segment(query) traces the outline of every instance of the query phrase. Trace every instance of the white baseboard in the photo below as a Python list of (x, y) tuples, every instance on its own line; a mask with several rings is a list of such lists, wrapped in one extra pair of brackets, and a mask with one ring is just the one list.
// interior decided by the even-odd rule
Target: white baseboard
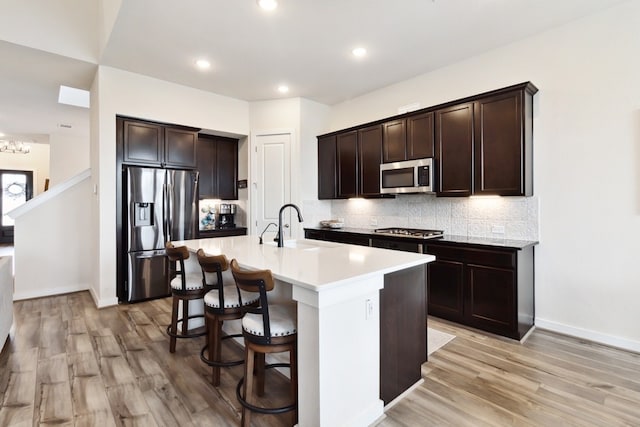
[(555, 332), (583, 339), (621, 349), (640, 353), (640, 342), (631, 340), (625, 338), (604, 334), (597, 332), (562, 324), (557, 322), (549, 321), (539, 318), (535, 318), (535, 324), (536, 328), (544, 329)]
[(75, 286), (70, 286), (51, 288), (40, 289), (23, 292), (15, 292), (13, 295), (13, 300), (16, 301), (58, 295), (82, 291), (89, 289), (86, 285), (73, 285)]
[(107, 298), (103, 298), (101, 299), (97, 297), (93, 288), (89, 288), (90, 295), (91, 295), (94, 302), (94, 303), (98, 309), (116, 305), (118, 304), (118, 300), (117, 297)]

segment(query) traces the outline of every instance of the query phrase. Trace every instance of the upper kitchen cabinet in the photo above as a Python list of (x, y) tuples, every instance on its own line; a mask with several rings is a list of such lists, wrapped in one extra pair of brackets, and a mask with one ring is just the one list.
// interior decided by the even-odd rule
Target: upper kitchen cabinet
[(358, 134), (355, 130), (336, 135), (337, 165), (337, 198), (348, 198), (357, 197), (358, 193), (358, 180), (359, 176), (358, 169)]
[(471, 196), (472, 188), (473, 152), (474, 131), (473, 120), (473, 103), (464, 103), (435, 111), (435, 148), (437, 183), (437, 196)]
[(167, 166), (190, 168), (196, 167), (196, 144), (198, 137), (196, 131), (165, 127), (165, 154), (164, 165)]
[(383, 163), (425, 158), (434, 156), (434, 112), (424, 112), (401, 119), (389, 121), (383, 124)]
[(337, 197), (336, 156), (336, 135), (328, 135), (330, 136), (318, 137), (318, 199), (334, 199)]
[(396, 162), (406, 160), (406, 145), (407, 141), (406, 128), (406, 119), (400, 119), (387, 122), (383, 124), (383, 130), (384, 134), (383, 141), (383, 159), (384, 163)]
[(430, 107), (421, 110), (380, 120), (318, 137), (318, 194), (321, 199), (379, 196), (379, 164), (434, 157), (435, 187), (437, 196), (451, 197), (476, 195), (529, 196), (533, 194), (532, 164), (533, 126), (533, 96), (538, 90), (532, 83), (527, 82)]
[(324, 135), (318, 137), (318, 199), (340, 199), (358, 197), (380, 197), (380, 164), (382, 160), (382, 124), (370, 126), (335, 134)]
[(359, 195), (364, 196), (376, 196), (380, 194), (380, 164), (382, 161), (382, 128), (379, 124), (358, 130), (359, 171)]
[(529, 83), (514, 90), (482, 98), (475, 103), (474, 180), (473, 193), (508, 196), (529, 196), (533, 194), (532, 170), (533, 96), (538, 90)]
[(529, 196), (533, 195), (532, 174), (533, 97), (537, 90), (530, 82), (517, 85), (469, 98), (458, 104), (445, 107), (435, 112), (436, 157), (438, 182), (437, 196), (497, 195), (504, 196)]
[(197, 168), (200, 174), (199, 179), (199, 196), (201, 199), (206, 198), (228, 200), (237, 200), (238, 196), (237, 189), (238, 161), (238, 140), (235, 139), (201, 134), (198, 139), (197, 148)]
[(131, 119), (120, 119), (118, 123), (122, 123), (123, 147), (123, 163), (174, 167), (191, 169), (196, 167), (196, 152), (197, 130), (190, 128), (174, 127), (156, 123)]

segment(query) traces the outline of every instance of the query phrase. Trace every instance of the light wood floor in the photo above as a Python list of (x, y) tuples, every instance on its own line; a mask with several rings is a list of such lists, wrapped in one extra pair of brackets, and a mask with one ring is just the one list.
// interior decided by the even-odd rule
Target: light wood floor
[[(150, 426), (231, 426), (239, 424), (239, 408), (235, 396), (235, 386), (242, 372), (242, 367), (223, 369), (220, 388), (209, 385), (210, 371), (199, 359), (199, 351), (205, 339), (179, 340), (176, 354), (169, 354), (165, 328), (170, 320), (170, 300), (166, 299), (97, 310), (88, 292), (71, 294), (14, 303), (15, 332), (0, 354), (0, 426), (28, 425), (99, 426), (129, 425)], [(613, 349), (543, 331), (535, 331), (524, 344), (479, 333), (431, 317), (430, 326), (455, 335), (455, 339), (436, 352), (423, 367), (424, 383), (388, 411), (378, 427), (447, 425), (456, 426), (553, 426), (564, 425), (587, 426), (640, 426), (640, 355)], [(276, 372), (268, 374), (267, 383), (273, 391), (264, 402), (285, 403), (272, 395), (287, 396), (286, 382)], [(288, 415), (272, 416), (255, 415), (252, 423), (257, 426), (286, 426), (289, 420)], [(239, 348), (229, 348), (228, 357), (240, 355)]]

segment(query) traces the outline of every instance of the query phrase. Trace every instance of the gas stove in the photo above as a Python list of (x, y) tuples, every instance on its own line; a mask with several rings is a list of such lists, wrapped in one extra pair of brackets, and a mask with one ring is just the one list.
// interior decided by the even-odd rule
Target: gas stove
[(393, 236), (396, 237), (403, 237), (417, 239), (426, 239), (441, 238), (443, 235), (443, 231), (439, 230), (411, 229), (413, 228), (398, 228), (392, 227), (390, 228), (385, 228), (375, 229), (374, 231), (376, 234)]

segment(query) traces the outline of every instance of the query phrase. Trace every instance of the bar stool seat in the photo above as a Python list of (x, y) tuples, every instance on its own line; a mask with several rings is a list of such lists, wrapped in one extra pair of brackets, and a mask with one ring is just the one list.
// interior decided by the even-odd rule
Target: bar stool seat
[[(244, 307), (256, 304), (260, 294), (241, 291), (237, 288), (232, 274), (228, 267), (229, 265), (227, 258), (223, 255), (207, 255), (201, 248), (197, 253), (198, 259), (201, 269), (201, 283), (208, 291), (204, 297), (205, 317), (208, 331), (207, 342), (201, 350), (200, 356), (202, 361), (212, 367), (212, 384), (216, 386), (220, 385), (220, 368), (234, 366), (244, 363), (244, 359), (223, 361), (221, 352), (223, 340), (242, 336), (242, 334), (230, 334), (222, 336), (222, 328), (224, 321), (241, 319), (245, 311)], [(204, 356), (206, 351), (209, 356)]]
[[(188, 269), (186, 261), (189, 259), (189, 252), (186, 246), (175, 247), (172, 242), (167, 242), (165, 246), (167, 256), (171, 264), (175, 264), (175, 268), (172, 266), (169, 273), (176, 276), (171, 279), (170, 285), (172, 292), (172, 315), (171, 324), (167, 326), (166, 331), (170, 338), (170, 353), (175, 352), (177, 338), (195, 338), (205, 335), (206, 330), (194, 332), (189, 332), (188, 325), (188, 319), (204, 318), (203, 314), (193, 315), (189, 315), (189, 301), (197, 299), (203, 299), (206, 291), (201, 277), (196, 270)], [(178, 319), (179, 304), (182, 303), (182, 317)], [(178, 333), (178, 323), (181, 327)]]
[[(292, 425), (297, 423), (297, 332), (296, 309), (295, 303), (289, 304), (269, 304), (266, 294), (274, 288), (274, 281), (270, 270), (245, 271), (240, 269), (237, 260), (233, 259), (230, 265), (237, 286), (241, 291), (258, 292), (260, 296), (258, 306), (248, 307), (242, 321), (245, 350), (245, 367), (244, 376), (238, 383), (236, 390), (236, 396), (242, 407), (242, 418), (241, 423), (242, 427), (250, 425), (250, 413), (277, 414), (288, 412), (292, 412)], [(253, 403), (253, 393), (264, 395), (264, 370), (276, 367), (290, 367), (290, 392), (291, 404), (279, 407), (261, 407)], [(264, 364), (265, 354), (288, 352), (290, 363), (284, 363)], [(256, 390), (254, 390), (254, 366), (257, 375)]]
[[(270, 332), (272, 337), (289, 336), (296, 334), (296, 308), (295, 304), (287, 304), (285, 305), (271, 305), (269, 308)], [(243, 330), (250, 334), (257, 336), (264, 336), (264, 324), (262, 319), (262, 315), (251, 313), (247, 313), (243, 318), (242, 324)]]

